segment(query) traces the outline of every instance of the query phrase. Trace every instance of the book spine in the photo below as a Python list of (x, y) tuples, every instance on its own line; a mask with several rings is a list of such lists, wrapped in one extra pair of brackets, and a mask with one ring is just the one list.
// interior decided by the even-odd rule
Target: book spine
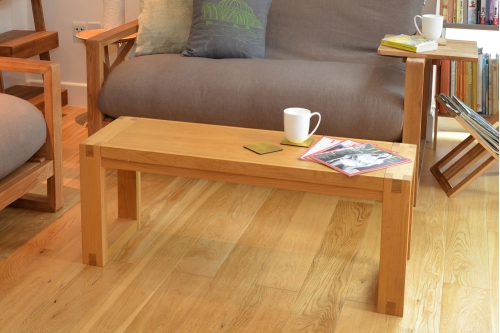
[(480, 17), (481, 7), (481, 3), (485, 0), (477, 0), (476, 8), (477, 6), (476, 13), (476, 24), (480, 24)]
[(457, 21), (456, 23), (462, 24), (463, 22), (463, 7), (464, 3), (462, 2), (465, 0), (458, 0), (457, 3), (458, 6), (457, 11)]
[(487, 24), (490, 25), (494, 24), (493, 23), (494, 11), (494, 0), (488, 0), (489, 5), (487, 6), (489, 7), (488, 10)]
[[(442, 60), (441, 65), (440, 89), (440, 93), (443, 93), (447, 95), (450, 95), (450, 60)], [(442, 104), (438, 104), (438, 109), (440, 113), (446, 114), (448, 112), (440, 105)]]
[(477, 97), (476, 110), (478, 113), (482, 113), (482, 83), (483, 69), (482, 48), (478, 48), (478, 52), (477, 73), (477, 94), (476, 92)]
[(495, 25), (499, 26), (499, 14), (498, 10), (499, 4), (499, 0), (493, 0), (493, 7), (492, 24)]
[(455, 0), (449, 0), (448, 3), (448, 14), (447, 21), (448, 23), (452, 23), (454, 22), (453, 18), (454, 18), (455, 7), (454, 2), (455, 4)]
[(472, 71), (471, 76), (472, 76), (471, 95), (471, 108), (475, 111), (477, 112), (477, 63), (471, 63), (472, 67)]
[(484, 78), (483, 83), (484, 87), (483, 89), (484, 93), (484, 97), (483, 108), (484, 109), (483, 113), (487, 115), (489, 114), (489, 67), (488, 69), (489, 63), (489, 54), (485, 54), (484, 69)]
[(483, 106), (483, 114), (488, 114), (488, 63), (488, 55), (487, 53), (483, 55)]
[(456, 90), (456, 62), (455, 60), (451, 60), (450, 67), (450, 93), (452, 96), (456, 96), (457, 95)]
[(465, 102), (467, 97), (466, 95), (467, 93), (467, 65), (465, 61), (462, 61), (461, 64), (461, 77), (460, 75), (461, 81), (461, 85), (460, 83), (461, 91), (461, 97), (460, 99)]
[(467, 17), (467, 21), (465, 21), (469, 24), (475, 24), (476, 22), (477, 11), (476, 2), (475, 0), (468, 0)]
[(492, 113), (493, 108), (492, 104), (493, 96), (493, 81), (493, 65), (491, 60), (493, 59), (490, 54), (490, 58), (488, 60), (488, 72), (489, 70), (488, 77), (488, 114), (491, 115)]
[(463, 0), (463, 6), (462, 15), (463, 13), (462, 22), (464, 24), (468, 24), (468, 4), (469, 0)]
[(446, 22), (447, 22), (448, 14), (448, 6), (449, 0), (442, 0), (441, 7), (441, 15), (443, 16), (443, 20)]
[(386, 46), (400, 49), (413, 52), (416, 52), (416, 48), (415, 46), (407, 45), (402, 44), (391, 41), (385, 40), (383, 40), (382, 39), (381, 44)]
[(486, 23), (486, 10), (487, 0), (482, 0), (481, 7), (480, 6), (479, 20), (479, 24), (481, 24), (485, 25)]
[(470, 62), (466, 62), (465, 65), (465, 102), (467, 106), (472, 107), (472, 63)]
[(493, 99), (492, 105), (492, 109), (493, 107), (491, 114), (495, 114), (495, 113), (499, 112), (499, 58), (498, 53), (493, 61), (492, 60), (493, 66), (493, 78), (492, 82), (493, 86), (492, 88), (493, 94), (492, 101)]

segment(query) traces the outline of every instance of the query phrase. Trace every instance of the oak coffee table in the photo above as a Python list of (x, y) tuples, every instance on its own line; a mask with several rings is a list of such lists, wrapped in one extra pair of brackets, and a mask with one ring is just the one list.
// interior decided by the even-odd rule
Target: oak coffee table
[[(283, 151), (269, 154), (259, 155), (242, 146), (259, 142), (268, 142), (278, 145), (284, 137), (283, 132), (129, 117), (120, 117), (84, 141), (80, 145), (81, 209), (83, 263), (93, 265), (104, 266), (110, 257), (117, 253), (141, 226), (140, 217), (140, 186), (141, 172), (145, 172), (237, 183), (382, 201), (383, 206), (378, 297), (378, 312), (402, 316), (404, 303), (406, 272), (411, 226), (415, 164), (414, 162), (351, 177), (345, 175), (318, 163), (300, 160), (298, 156), (306, 149), (294, 146), (282, 146)], [(108, 225), (106, 199), (106, 169), (117, 169), (118, 195), (118, 219)], [(416, 145), (370, 141), (364, 140), (395, 151), (415, 162), (416, 157)]]

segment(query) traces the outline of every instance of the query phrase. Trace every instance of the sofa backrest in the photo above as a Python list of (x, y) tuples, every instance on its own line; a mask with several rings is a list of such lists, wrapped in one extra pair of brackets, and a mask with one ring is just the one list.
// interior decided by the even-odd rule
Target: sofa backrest
[(377, 63), (376, 50), (385, 34), (414, 34), (416, 30), (413, 21), (415, 15), (421, 14), (424, 0), (273, 0), (268, 17), (266, 40), (266, 59), (300, 59), (324, 61), (368, 62), (372, 60)]

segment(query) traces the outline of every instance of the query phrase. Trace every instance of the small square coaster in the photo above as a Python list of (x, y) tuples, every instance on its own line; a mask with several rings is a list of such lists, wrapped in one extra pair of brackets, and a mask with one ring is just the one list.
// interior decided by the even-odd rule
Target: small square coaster
[(310, 147), (310, 145), (314, 142), (314, 138), (310, 138), (305, 141), (301, 143), (295, 143), (288, 141), (285, 137), (280, 144), (288, 145), (304, 147)]
[(273, 144), (265, 142), (259, 142), (261, 143), (250, 144), (243, 146), (246, 148), (255, 152), (259, 154), (265, 154), (280, 151), (284, 150), (283, 149)]

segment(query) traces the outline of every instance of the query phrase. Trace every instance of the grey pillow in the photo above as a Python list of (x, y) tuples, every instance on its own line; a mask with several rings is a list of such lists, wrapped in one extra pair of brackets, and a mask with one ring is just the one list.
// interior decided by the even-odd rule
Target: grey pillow
[(192, 0), (140, 0), (140, 13), (138, 18), (139, 26), (138, 32), (133, 51), (130, 57), (162, 53), (181, 53), (185, 48), (189, 34), (192, 18), (193, 3)]
[(181, 55), (188, 56), (215, 58), (265, 58), (265, 39), (268, 13), (272, 0), (193, 0), (193, 18), (187, 46)]

